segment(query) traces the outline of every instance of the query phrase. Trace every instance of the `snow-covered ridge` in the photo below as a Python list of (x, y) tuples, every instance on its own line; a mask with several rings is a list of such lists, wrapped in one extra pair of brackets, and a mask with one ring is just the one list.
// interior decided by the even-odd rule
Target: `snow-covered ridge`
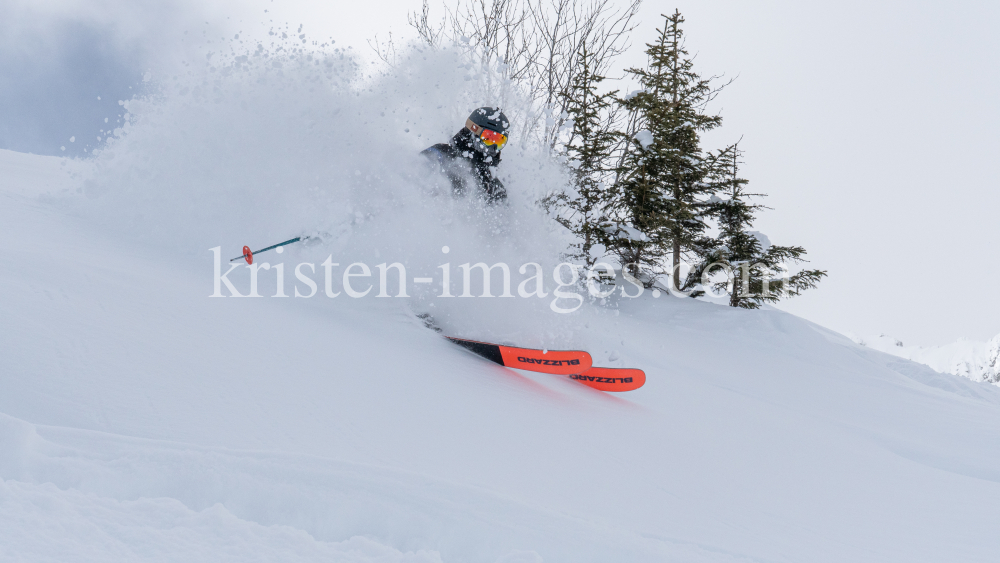
[(943, 346), (909, 346), (890, 336), (883, 334), (876, 337), (863, 337), (851, 335), (852, 340), (861, 345), (889, 354), (924, 364), (939, 372), (965, 377), (978, 382), (985, 382), (1000, 386), (1000, 333), (986, 343), (964, 339)]

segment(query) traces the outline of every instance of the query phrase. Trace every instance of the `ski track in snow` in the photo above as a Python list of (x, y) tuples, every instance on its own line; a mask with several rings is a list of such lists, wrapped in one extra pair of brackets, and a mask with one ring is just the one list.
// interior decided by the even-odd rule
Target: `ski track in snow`
[[(276, 561), (500, 563), (643, 561), (738, 562), (994, 562), (1000, 543), (994, 524), (1000, 517), (1000, 390), (857, 345), (845, 337), (776, 310), (747, 311), (670, 297), (613, 298), (566, 316), (550, 312), (549, 299), (435, 299), (431, 290), (401, 299), (314, 298), (211, 299), (212, 247), (222, 245), (225, 259), (245, 245), (270, 244), (310, 229), (325, 236), (319, 246), (296, 245), (259, 259), (285, 264), (286, 292), (291, 295), (294, 263), (325, 260), (406, 261), (411, 276), (430, 274), (444, 261), (554, 261), (561, 242), (530, 207), (541, 187), (559, 180), (559, 169), (512, 150), (502, 167), (512, 196), (509, 209), (485, 210), (435, 192), (432, 178), (402, 174), (413, 152), (450, 134), (448, 109), (476, 101), (475, 92), (439, 103), (433, 81), (466, 80), (445, 53), (436, 73), (415, 71), (378, 88), (315, 101), (308, 90), (235, 90), (245, 104), (200, 113), (178, 101), (131, 105), (138, 118), (128, 135), (92, 161), (77, 161), (0, 151), (0, 256), (6, 269), (0, 277), (0, 559), (16, 561)], [(587, 349), (599, 365), (645, 369), (647, 386), (622, 396), (602, 393), (559, 377), (509, 370), (482, 360), (424, 328), (412, 313), (428, 311), (452, 335), (538, 347)], [(330, 132), (396, 126), (427, 133), (421, 140), (390, 135), (393, 145), (374, 147), (365, 135), (340, 140)], [(368, 115), (365, 106), (426, 108), (418, 117)], [(275, 292), (274, 271), (261, 271), (260, 294)], [(230, 275), (241, 292), (249, 290), (247, 269)], [(318, 108), (340, 105), (335, 129)]]

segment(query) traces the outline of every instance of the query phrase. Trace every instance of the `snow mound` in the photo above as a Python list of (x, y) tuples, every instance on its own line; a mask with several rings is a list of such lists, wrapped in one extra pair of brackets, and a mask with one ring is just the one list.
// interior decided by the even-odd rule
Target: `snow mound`
[(50, 483), (38, 485), (24, 482), (0, 480), (0, 526), (3, 530), (5, 553), (30, 555), (32, 561), (104, 561), (147, 560), (189, 562), (230, 560), (247, 561), (333, 561), (347, 563), (442, 563), (439, 554), (425, 551), (404, 553), (363, 537), (355, 537), (342, 542), (320, 542), (301, 530), (285, 526), (264, 526), (237, 518), (219, 503), (196, 513), (172, 498), (141, 498), (131, 501), (119, 501), (73, 490), (63, 490)]

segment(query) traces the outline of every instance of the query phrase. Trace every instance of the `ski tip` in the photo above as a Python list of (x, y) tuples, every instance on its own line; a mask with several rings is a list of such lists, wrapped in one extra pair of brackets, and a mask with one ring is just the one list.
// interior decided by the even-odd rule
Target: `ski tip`
[(646, 381), (646, 375), (642, 370), (631, 368), (613, 368), (593, 367), (579, 374), (573, 374), (568, 377), (595, 389), (608, 392), (623, 392), (635, 390), (643, 386)]
[(484, 358), (501, 365), (505, 365), (503, 359), (500, 349), (500, 346), (493, 344), (447, 336), (446, 337), (448, 340)]

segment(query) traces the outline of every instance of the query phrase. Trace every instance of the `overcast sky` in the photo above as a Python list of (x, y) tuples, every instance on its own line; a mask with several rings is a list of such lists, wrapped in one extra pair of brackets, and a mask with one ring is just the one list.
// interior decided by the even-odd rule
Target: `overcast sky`
[[(1000, 2), (748, 2), (646, 2), (634, 38), (635, 47), (615, 67), (643, 65), (642, 42), (653, 40), (660, 13), (679, 8), (687, 19), (688, 46), (701, 73), (739, 77), (718, 99), (725, 125), (704, 140), (712, 148), (742, 138), (747, 160), (743, 173), (755, 190), (770, 194), (765, 203), (776, 209), (761, 216), (758, 227), (775, 243), (805, 245), (813, 265), (831, 273), (818, 289), (783, 304), (782, 308), (834, 329), (868, 335), (885, 332), (913, 344), (944, 343), (962, 337), (985, 340), (1000, 332), (1000, 267), (997, 216), (1000, 211), (1000, 173), (993, 160), (1000, 150), (997, 100), (1000, 83)], [(419, 0), (350, 3), (294, 1), (127, 2), (118, 0), (0, 0), (0, 147), (37, 153), (79, 155), (123, 99), (141, 87), (144, 72), (165, 68), (185, 57), (185, 49), (197, 35), (255, 34), (267, 20), (305, 24), (305, 32), (368, 52), (366, 41), (377, 33), (407, 36), (406, 11), (419, 8)]]

